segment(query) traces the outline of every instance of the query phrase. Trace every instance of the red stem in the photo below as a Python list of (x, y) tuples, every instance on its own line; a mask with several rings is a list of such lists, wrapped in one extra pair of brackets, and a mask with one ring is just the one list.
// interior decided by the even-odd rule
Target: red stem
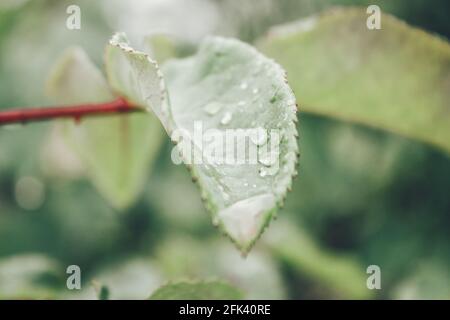
[(142, 111), (142, 110), (131, 105), (124, 98), (119, 98), (113, 101), (105, 103), (76, 105), (70, 106), (27, 109), (18, 109), (6, 111), (0, 111), (0, 126), (8, 124), (33, 122), (58, 118), (72, 118), (79, 122), (83, 117), (92, 116), (98, 116)]

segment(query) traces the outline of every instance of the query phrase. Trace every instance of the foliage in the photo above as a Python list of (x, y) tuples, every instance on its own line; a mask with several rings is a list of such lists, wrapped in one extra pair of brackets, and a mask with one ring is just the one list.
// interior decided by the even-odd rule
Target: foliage
[[(68, 140), (68, 144), (75, 150), (83, 160), (94, 183), (110, 202), (117, 208), (123, 208), (132, 204), (141, 192), (145, 182), (146, 173), (151, 166), (152, 161), (157, 153), (161, 144), (162, 132), (157, 120), (152, 114), (135, 114), (128, 117), (99, 119), (83, 119), (81, 124), (67, 123), (63, 130)], [(100, 73), (86, 55), (80, 48), (74, 48), (67, 51), (55, 68), (50, 78), (48, 86), (49, 95), (53, 97), (56, 102), (64, 104), (74, 104), (104, 102), (112, 101), (115, 96)]]
[[(289, 79), (294, 89), (300, 97), (299, 101), (304, 111), (356, 122), (394, 132), (412, 138), (430, 143), (450, 152), (448, 102), (450, 98), (448, 89), (450, 81), (450, 46), (447, 41), (410, 27), (387, 14), (383, 15), (382, 29), (376, 32), (356, 26), (364, 25), (367, 15), (363, 9), (339, 9), (293, 23), (290, 25), (274, 28), (266, 39), (261, 41), (260, 48), (283, 65), (289, 72)], [(401, 82), (401, 91), (397, 86)]]
[[(0, 298), (146, 299), (166, 283), (176, 284), (178, 298), (188, 290), (201, 299), (202, 292), (216, 290), (211, 281), (184, 282), (179, 279), (219, 279), (220, 292), (243, 292), (238, 297), (250, 299), (315, 298), (447, 299), (450, 295), (448, 280), (449, 264), (450, 161), (448, 155), (449, 29), (447, 1), (376, 1), (382, 9), (382, 30), (368, 31), (365, 27), (365, 7), (324, 11), (332, 5), (370, 5), (372, 0), (251, 0), (133, 1), (133, 6), (120, 1), (77, 1), (83, 12), (82, 29), (74, 32), (63, 27), (68, 1), (22, 1), (10, 7), (0, 3), (0, 108), (109, 100), (119, 95), (137, 98), (121, 72), (134, 66), (123, 60), (140, 58), (117, 47), (122, 38), (109, 46), (105, 80), (99, 69), (106, 39), (116, 30), (125, 30), (141, 53), (159, 61), (164, 78), (164, 91), (157, 73), (150, 84), (162, 95), (168, 94), (174, 113), (168, 120), (154, 115), (155, 106), (136, 101), (153, 112), (107, 118), (83, 119), (79, 124), (69, 121), (0, 128)], [(253, 57), (262, 58), (249, 45), (229, 37), (240, 38), (277, 62), (265, 60), (269, 69), (282, 76), (278, 63), (287, 71), (289, 83), (299, 103), (299, 124), (287, 130), (289, 138), (300, 132), (300, 177), (294, 180), (282, 211), (245, 259), (210, 226), (204, 204), (215, 218), (225, 199), (214, 182), (216, 178), (197, 165), (191, 169), (208, 201), (203, 204), (187, 170), (171, 163), (173, 144), (163, 135), (167, 122), (190, 127), (189, 111), (211, 125), (220, 123), (221, 115), (209, 116), (202, 111), (212, 97), (220, 97), (220, 86), (234, 98), (230, 102), (251, 99), (253, 86), (279, 85), (289, 91), (283, 79), (252, 78)], [(270, 113), (256, 112), (254, 103), (249, 103), (249, 115), (237, 116), (231, 105), (232, 119), (248, 125), (249, 117), (269, 127), (277, 123), (276, 117), (291, 111), (280, 99), (281, 110), (264, 103)], [(82, 291), (68, 291), (65, 285), (67, 266), (76, 263), (82, 270)], [(369, 264), (378, 264), (382, 272), (382, 289), (370, 291), (365, 287), (366, 269)], [(53, 99), (44, 96), (45, 75), (53, 68), (49, 89)], [(242, 185), (235, 189), (235, 196), (249, 197)], [(257, 93), (268, 102), (273, 91), (269, 89)], [(267, 178), (263, 179), (257, 188), (271, 191)], [(216, 59), (213, 52), (217, 45), (227, 54)], [(241, 241), (240, 248), (247, 252), (252, 242)], [(243, 76), (249, 90), (240, 92), (241, 80)], [(233, 70), (232, 64), (244, 65), (244, 71)], [(286, 182), (295, 173), (289, 167)], [(150, 33), (141, 47), (139, 40)], [(235, 80), (227, 83), (227, 74)], [(113, 63), (123, 67), (111, 69)]]

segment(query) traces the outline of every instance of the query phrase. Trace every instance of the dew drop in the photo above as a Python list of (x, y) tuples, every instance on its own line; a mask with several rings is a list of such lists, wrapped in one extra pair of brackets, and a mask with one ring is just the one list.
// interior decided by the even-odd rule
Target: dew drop
[(246, 90), (248, 87), (247, 81), (246, 83), (245, 81), (241, 83), (240, 87), (242, 90)]
[(259, 93), (259, 89), (257, 88), (255, 88), (252, 90), (253, 94), (258, 94)]
[(245, 101), (242, 100), (238, 102), (238, 106), (241, 107), (245, 106), (246, 102), (245, 104)]
[(174, 144), (178, 144), (182, 139), (181, 139), (182, 137), (181, 136), (176, 134), (172, 134), (170, 138), (171, 138), (171, 140)]
[(260, 156), (258, 160), (259, 162), (265, 166), (269, 166), (273, 164), (275, 162), (269, 153), (267, 153), (262, 157)]
[(217, 114), (222, 107), (222, 105), (216, 102), (212, 102), (205, 105), (204, 110), (208, 115), (213, 115)]
[(265, 167), (263, 167), (259, 169), (259, 174), (261, 177), (265, 177), (267, 175), (267, 171)]
[(276, 174), (279, 170), (278, 164), (273, 166), (265, 167), (261, 167), (259, 171), (259, 173), (261, 177), (272, 176), (276, 175)]
[(226, 125), (230, 123), (232, 119), (232, 114), (230, 112), (226, 112), (222, 118), (220, 122), (222, 125)]

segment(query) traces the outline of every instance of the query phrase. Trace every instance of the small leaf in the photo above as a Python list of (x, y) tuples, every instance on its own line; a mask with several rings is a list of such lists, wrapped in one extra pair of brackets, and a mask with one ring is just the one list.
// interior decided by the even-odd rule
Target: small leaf
[(236, 288), (224, 282), (218, 281), (181, 281), (167, 284), (156, 290), (150, 297), (151, 300), (235, 300), (242, 299), (243, 297), (242, 293)]
[[(200, 164), (189, 165), (194, 180), (198, 181), (205, 204), (212, 214), (214, 223), (222, 228), (245, 254), (248, 251), (267, 225), (275, 213), (277, 204), (281, 204), (291, 183), (295, 170), (298, 148), (296, 138), (296, 107), (295, 98), (286, 81), (285, 73), (278, 64), (260, 54), (253, 48), (237, 40), (218, 38), (209, 38), (200, 47), (197, 54), (189, 58), (169, 61), (164, 68), (171, 95), (171, 103), (170, 108), (166, 102), (162, 80), (157, 65), (146, 54), (131, 49), (122, 34), (116, 35), (111, 42), (107, 66), (112, 86), (128, 98), (146, 108), (151, 108), (160, 119), (169, 135), (174, 139), (174, 135), (183, 132), (188, 134), (187, 143), (194, 142), (194, 152), (201, 152), (204, 156), (203, 149), (190, 137), (195, 137), (195, 123), (201, 122), (204, 130), (217, 128), (223, 136), (229, 129), (260, 129), (265, 134), (249, 142), (258, 155), (259, 162), (244, 161), (243, 164), (217, 164), (205, 161)], [(268, 145), (276, 145), (279, 149), (275, 157), (275, 163), (267, 163)], [(148, 94), (155, 91), (157, 87), (161, 88), (161, 93), (156, 97), (152, 95), (147, 99)], [(247, 157), (242, 154), (237, 157)]]
[[(150, 113), (140, 113), (131, 115), (81, 119), (80, 124), (67, 123), (65, 127), (68, 144), (76, 150), (88, 169), (89, 175), (101, 193), (117, 208), (122, 209), (132, 204), (142, 190), (152, 161), (158, 151), (162, 141), (162, 131), (157, 119)], [(116, 98), (100, 72), (93, 64), (82, 50), (78, 48), (68, 49), (53, 71), (48, 84), (48, 94), (59, 103), (69, 104), (96, 103), (112, 101)]]
[(382, 14), (380, 30), (369, 30), (366, 26), (367, 13), (364, 9), (349, 8), (336, 10), (289, 25), (275, 28), (258, 46), (261, 50), (281, 63), (289, 71), (289, 81), (299, 95), (302, 110), (339, 119), (358, 122), (370, 126), (380, 128), (431, 144), (450, 152), (450, 114), (449, 110), (450, 90), (450, 47), (447, 41), (407, 25), (386, 13)]

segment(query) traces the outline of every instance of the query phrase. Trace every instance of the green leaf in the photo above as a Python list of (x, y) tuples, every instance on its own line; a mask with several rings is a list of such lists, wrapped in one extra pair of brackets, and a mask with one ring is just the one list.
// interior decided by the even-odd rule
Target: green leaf
[(238, 289), (224, 282), (218, 281), (180, 281), (166, 284), (155, 291), (150, 298), (152, 300), (233, 300), (242, 299), (243, 295)]
[(381, 30), (369, 30), (366, 26), (367, 13), (362, 8), (339, 9), (286, 26), (273, 29), (269, 36), (259, 42), (259, 46), (261, 50), (281, 63), (289, 73), (289, 80), (300, 99), (299, 103), (302, 111), (309, 112), (355, 122), (382, 129), (432, 144), (448, 152), (450, 151), (450, 115), (448, 102), (450, 98), (450, 47), (447, 41), (407, 25), (386, 13), (381, 13)]
[(276, 203), (281, 204), (291, 183), (294, 174), (297, 155), (295, 98), (285, 79), (285, 73), (278, 64), (262, 55), (253, 48), (237, 40), (218, 38), (209, 38), (200, 47), (196, 55), (190, 58), (170, 62), (163, 68), (171, 91), (172, 113), (177, 127), (188, 131), (191, 136), (195, 136), (195, 121), (201, 121), (204, 130), (217, 129), (222, 132), (231, 129), (259, 128), (266, 132), (273, 131), (281, 136), (278, 155), (279, 167), (268, 165), (264, 160), (269, 142), (276, 144), (272, 136), (266, 140), (250, 139), (249, 143), (258, 150), (258, 164), (245, 163), (241, 165), (231, 164), (193, 164), (191, 172), (202, 190), (202, 197), (213, 216), (213, 222), (221, 227), (241, 249), (244, 253), (249, 250), (276, 212)]
[[(275, 214), (277, 205), (282, 203), (294, 175), (298, 149), (296, 138), (296, 100), (286, 81), (285, 73), (279, 65), (260, 54), (254, 48), (237, 40), (218, 38), (209, 38), (203, 42), (196, 55), (182, 60), (171, 60), (165, 65), (164, 70), (170, 90), (171, 105), (166, 104), (164, 88), (157, 65), (146, 54), (131, 49), (123, 35), (119, 34), (112, 39), (107, 60), (107, 68), (112, 86), (131, 100), (147, 108), (151, 108), (160, 119), (173, 141), (180, 142), (180, 134), (183, 134), (182, 149), (191, 144), (194, 152), (204, 157), (202, 163), (196, 161), (191, 165), (188, 160), (191, 155), (183, 153), (182, 157), (201, 189), (202, 197), (213, 218), (213, 223), (219, 226), (237, 245), (244, 253), (248, 251)], [(240, 143), (251, 145), (257, 154), (258, 161), (251, 162), (244, 154), (237, 155), (243, 163), (219, 164), (206, 161), (202, 142), (195, 138), (199, 122), (204, 131), (213, 129), (223, 135), (228, 129), (259, 129), (261, 136), (246, 137), (241, 134)], [(274, 165), (265, 161), (275, 150), (267, 145), (274, 145), (280, 148)], [(159, 95), (153, 94), (158, 88), (162, 89)], [(239, 134), (234, 131), (230, 134)]]
[[(162, 131), (157, 119), (151, 113), (137, 113), (132, 115), (82, 119), (80, 124), (66, 122), (65, 131), (68, 144), (74, 148), (87, 167), (90, 178), (102, 194), (117, 208), (122, 209), (132, 204), (140, 193), (147, 179), (149, 169), (154, 158), (158, 151), (162, 141)], [(100, 72), (81, 49), (77, 48), (67, 50), (54, 69), (48, 83), (48, 93), (59, 103), (72, 104), (109, 102), (116, 98)]]

